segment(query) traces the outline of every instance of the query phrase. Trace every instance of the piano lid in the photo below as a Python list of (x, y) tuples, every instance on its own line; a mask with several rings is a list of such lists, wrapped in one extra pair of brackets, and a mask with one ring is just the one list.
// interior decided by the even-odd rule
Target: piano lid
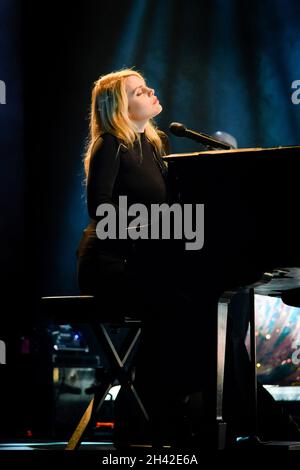
[(300, 144), (295, 146), (284, 146), (265, 148), (242, 148), (226, 150), (207, 150), (198, 152), (186, 153), (170, 154), (162, 157), (166, 162), (174, 161), (180, 159), (191, 159), (207, 157), (215, 157), (222, 156), (222, 158), (230, 157), (251, 157), (255, 153), (256, 156), (270, 156), (274, 157), (283, 155), (283, 153), (291, 155), (294, 154), (300, 155)]

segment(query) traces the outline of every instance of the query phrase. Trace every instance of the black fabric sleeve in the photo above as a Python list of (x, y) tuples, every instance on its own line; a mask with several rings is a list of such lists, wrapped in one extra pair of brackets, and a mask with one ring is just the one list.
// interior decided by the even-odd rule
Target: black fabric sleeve
[(113, 189), (120, 165), (120, 144), (117, 139), (117, 138), (110, 134), (105, 134), (97, 141), (92, 152), (87, 182), (87, 203), (89, 216), (94, 220), (100, 219), (96, 215), (96, 211), (98, 206), (103, 203), (109, 203), (114, 205), (117, 211), (118, 207), (113, 201)]

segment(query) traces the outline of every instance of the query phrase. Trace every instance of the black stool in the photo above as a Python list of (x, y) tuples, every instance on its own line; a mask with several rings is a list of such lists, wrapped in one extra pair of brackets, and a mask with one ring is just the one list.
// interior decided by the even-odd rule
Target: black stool
[[(122, 386), (126, 387), (131, 391), (146, 422), (150, 420), (145, 408), (132, 382), (131, 375), (131, 369), (127, 363), (130, 356), (138, 340), (141, 333), (141, 320), (122, 315), (121, 311), (117, 316), (112, 308), (112, 311), (103, 312), (101, 306), (101, 302), (96, 300), (94, 296), (57, 296), (55, 297), (43, 297), (41, 300), (43, 316), (54, 323), (59, 324), (70, 323), (87, 323), (92, 326), (95, 335), (99, 343), (104, 350), (109, 364), (109, 368), (100, 384), (94, 387), (95, 393), (72, 435), (66, 447), (66, 450), (76, 450), (80, 445), (85, 431), (88, 425), (94, 422), (104, 402), (106, 395), (116, 380)], [(122, 328), (129, 328), (128, 333), (119, 351), (115, 347), (109, 334), (107, 325)]]

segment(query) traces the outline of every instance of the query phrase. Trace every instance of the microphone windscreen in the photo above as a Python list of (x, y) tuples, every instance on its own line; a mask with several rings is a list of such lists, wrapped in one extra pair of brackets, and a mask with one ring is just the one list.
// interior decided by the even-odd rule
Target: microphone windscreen
[(185, 135), (186, 127), (181, 123), (176, 122), (172, 122), (169, 127), (169, 129), (174, 135), (179, 136), (183, 136)]

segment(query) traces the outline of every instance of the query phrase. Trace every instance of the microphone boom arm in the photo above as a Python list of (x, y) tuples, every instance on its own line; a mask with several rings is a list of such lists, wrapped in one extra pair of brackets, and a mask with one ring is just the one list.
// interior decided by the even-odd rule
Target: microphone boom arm
[(175, 135), (181, 137), (186, 137), (198, 142), (206, 146), (209, 146), (215, 148), (221, 149), (228, 150), (232, 148), (230, 144), (224, 142), (214, 138), (206, 134), (197, 132), (187, 129), (183, 124), (174, 122), (169, 125), (170, 131)]

